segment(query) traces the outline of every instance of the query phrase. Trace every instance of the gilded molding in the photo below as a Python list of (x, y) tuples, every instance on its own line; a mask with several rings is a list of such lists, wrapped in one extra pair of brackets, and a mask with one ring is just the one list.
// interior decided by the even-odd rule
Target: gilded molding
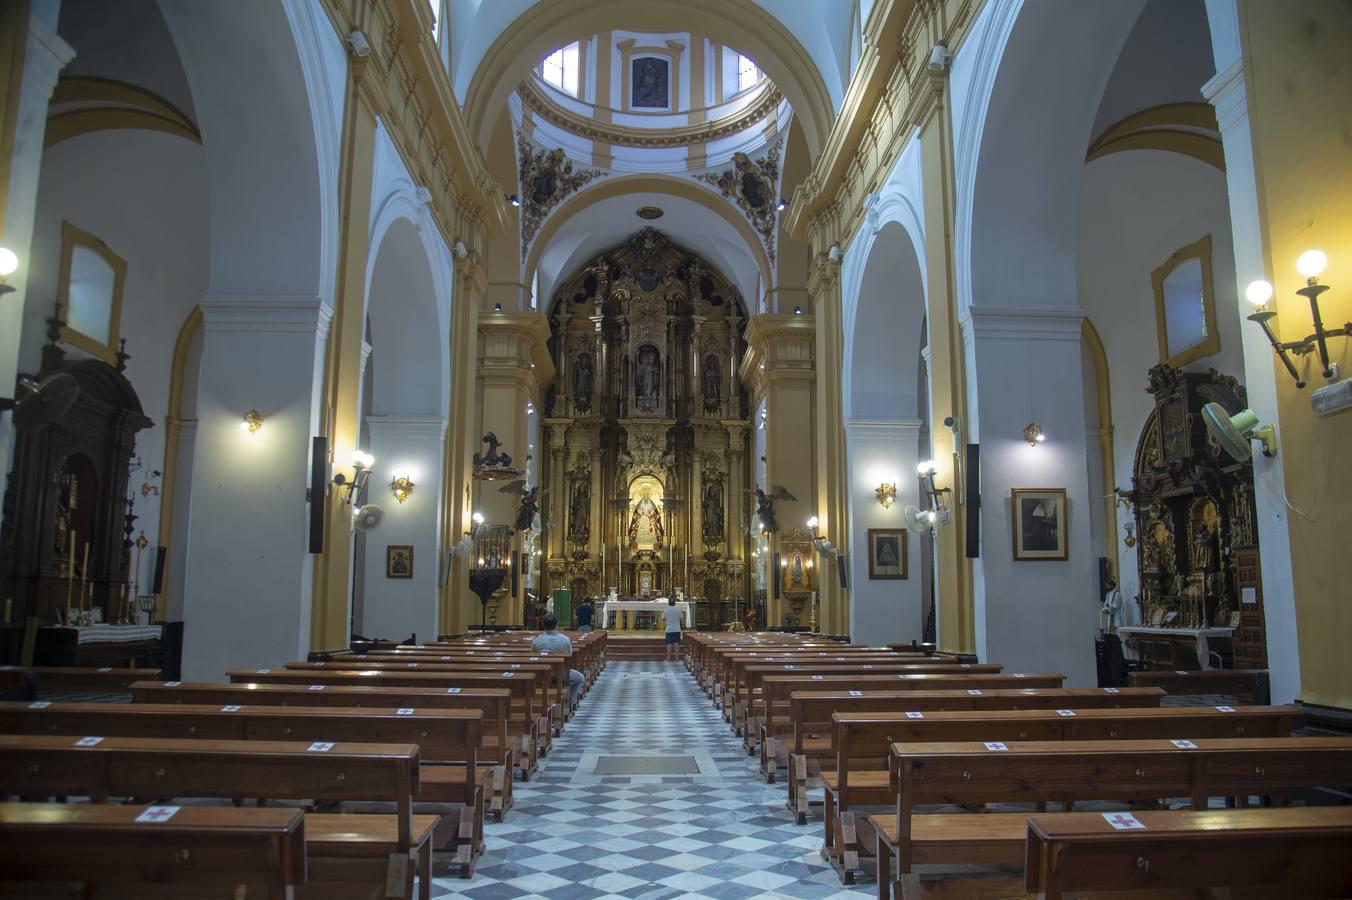
[(599, 169), (583, 169), (575, 172), (573, 161), (567, 158), (562, 149), (537, 148), (523, 136), (518, 136), (520, 171), (521, 235), (521, 259), (526, 261), (531, 243), (545, 219), (554, 208), (569, 196), (595, 178), (604, 177), (607, 173)]
[(650, 148), (681, 147), (705, 143), (743, 131), (773, 115), (784, 98), (782, 92), (767, 81), (762, 89), (764, 95), (744, 110), (730, 117), (698, 124), (652, 130), (601, 122), (582, 117), (550, 101), (534, 77), (530, 76), (521, 82), (518, 94), (529, 109), (542, 119), (575, 135), (598, 142), (619, 146)]
[(723, 197), (736, 205), (748, 219), (761, 238), (770, 262), (774, 263), (776, 255), (775, 250), (776, 226), (778, 222), (779, 155), (783, 139), (768, 145), (763, 157), (755, 159), (741, 152), (733, 154), (733, 168), (717, 172), (707, 172), (696, 174), (690, 177), (717, 188)]

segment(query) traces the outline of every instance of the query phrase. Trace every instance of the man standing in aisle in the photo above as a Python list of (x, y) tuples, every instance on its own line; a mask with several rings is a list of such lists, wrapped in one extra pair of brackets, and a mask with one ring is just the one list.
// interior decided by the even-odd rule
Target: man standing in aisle
[(662, 611), (665, 624), (666, 661), (674, 661), (678, 659), (678, 649), (681, 641), (682, 619), (682, 611), (676, 607), (676, 598), (668, 598), (668, 608)]

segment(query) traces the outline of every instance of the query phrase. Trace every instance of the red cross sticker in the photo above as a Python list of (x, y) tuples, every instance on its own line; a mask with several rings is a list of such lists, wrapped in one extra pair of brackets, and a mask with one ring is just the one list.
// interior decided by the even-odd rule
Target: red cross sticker
[(166, 822), (174, 816), (179, 810), (180, 806), (149, 806), (137, 816), (134, 821), (137, 823), (161, 823)]
[(1103, 813), (1102, 815), (1107, 823), (1116, 830), (1143, 830), (1147, 827), (1131, 813)]

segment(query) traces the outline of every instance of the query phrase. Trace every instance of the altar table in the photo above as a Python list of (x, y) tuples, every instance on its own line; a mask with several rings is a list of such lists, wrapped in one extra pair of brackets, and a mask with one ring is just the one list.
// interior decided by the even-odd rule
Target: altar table
[[(655, 613), (660, 622), (660, 611), (667, 608), (669, 604), (665, 598), (655, 600), (616, 600), (606, 601), (603, 606), (601, 626), (610, 629), (612, 613), (618, 621), (618, 614), (623, 611), (634, 612), (642, 611)], [(693, 609), (689, 601), (678, 601), (675, 605), (677, 609), (681, 610), (684, 627), (688, 629), (694, 629)]]
[(1177, 637), (1195, 640), (1198, 661), (1202, 669), (1206, 670), (1215, 668), (1210, 658), (1210, 641), (1216, 639), (1230, 640), (1233, 636), (1234, 629), (1229, 627), (1212, 627), (1204, 629), (1143, 626), (1121, 626), (1115, 630), (1122, 642), (1124, 655), (1127, 659), (1134, 660), (1139, 658), (1138, 652), (1130, 640), (1132, 636), (1149, 637)]

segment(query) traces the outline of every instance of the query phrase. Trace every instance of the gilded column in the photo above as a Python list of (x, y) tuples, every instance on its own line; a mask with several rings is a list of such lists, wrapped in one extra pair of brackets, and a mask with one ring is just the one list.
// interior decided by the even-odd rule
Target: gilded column
[[(843, 338), (840, 262), (829, 254), (819, 254), (809, 274), (807, 289), (813, 306), (816, 329), (815, 436), (815, 508), (808, 514), (818, 516), (820, 532), (844, 554), (849, 552), (845, 433), (842, 405)], [(840, 587), (832, 558), (819, 558), (818, 563), (820, 605), (818, 617), (821, 631), (828, 634), (849, 634), (847, 592)]]

